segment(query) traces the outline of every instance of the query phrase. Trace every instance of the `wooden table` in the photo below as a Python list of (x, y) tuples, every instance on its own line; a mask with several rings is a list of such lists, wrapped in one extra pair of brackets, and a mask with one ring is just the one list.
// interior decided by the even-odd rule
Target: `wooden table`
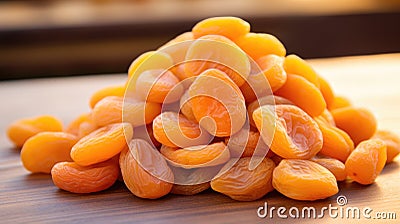
[[(208, 191), (195, 196), (182, 196), (170, 195), (158, 200), (143, 200), (134, 196), (119, 182), (110, 189), (96, 194), (84, 195), (73, 194), (60, 190), (53, 185), (50, 176), (41, 174), (30, 174), (23, 168), (19, 159), (19, 151), (14, 149), (4, 134), (8, 124), (16, 119), (43, 114), (51, 114), (59, 117), (67, 123), (77, 115), (88, 110), (88, 98), (96, 90), (107, 85), (122, 84), (125, 80), (125, 75), (102, 75), (96, 76), (14, 81), (0, 82), (0, 100), (1, 104), (0, 121), (0, 223), (7, 223), (61, 223), (88, 223), (112, 222), (147, 223), (262, 223), (293, 222), (292, 219), (279, 219), (275, 212), (273, 220), (257, 218), (257, 208), (267, 202), (269, 207), (285, 206), (288, 210), (293, 205), (301, 210), (305, 206), (314, 206), (319, 209), (330, 204), (337, 206), (336, 197), (343, 194), (348, 200), (347, 206), (356, 206), (361, 209), (368, 206), (375, 212), (397, 212), (397, 220), (392, 220), (393, 224), (400, 221), (400, 176), (399, 159), (386, 167), (375, 183), (367, 187), (352, 183), (340, 183), (340, 193), (325, 200), (313, 202), (301, 202), (286, 198), (274, 191), (260, 200), (252, 202), (238, 202), (220, 194)], [(330, 81), (337, 93), (349, 96), (356, 105), (370, 108), (378, 118), (380, 128), (390, 129), (400, 135), (400, 54), (321, 59), (310, 61), (320, 73)], [(312, 221), (327, 223), (353, 222), (353, 219), (332, 219), (326, 214), (324, 218)], [(378, 221), (388, 224), (388, 220), (370, 219), (362, 222)], [(309, 222), (311, 219), (298, 219), (299, 222)]]

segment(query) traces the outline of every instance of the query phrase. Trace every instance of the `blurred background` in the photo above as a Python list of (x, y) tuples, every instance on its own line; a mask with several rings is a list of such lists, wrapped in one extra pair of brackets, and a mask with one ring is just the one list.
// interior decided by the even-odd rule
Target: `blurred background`
[(209, 16), (239, 16), (251, 23), (253, 32), (262, 32), (274, 34), (284, 43), (289, 53), (295, 53), (305, 58), (314, 58), (400, 52), (400, 0), (34, 0), (30, 1), (0, 0), (0, 80), (45, 77), (114, 73), (125, 73), (133, 59), (143, 52), (155, 49), (182, 32), (189, 31), (196, 22)]

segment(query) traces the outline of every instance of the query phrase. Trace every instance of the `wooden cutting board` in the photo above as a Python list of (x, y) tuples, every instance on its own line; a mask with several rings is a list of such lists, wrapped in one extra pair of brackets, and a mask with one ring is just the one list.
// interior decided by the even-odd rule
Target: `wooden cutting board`
[[(98, 76), (28, 80), (0, 82), (0, 196), (0, 223), (112, 223), (116, 222), (137, 223), (255, 223), (308, 222), (312, 221), (327, 223), (355, 222), (355, 219), (349, 218), (331, 218), (327, 211), (322, 219), (294, 218), (283, 219), (278, 217), (276, 211), (278, 207), (290, 208), (295, 207), (301, 212), (304, 207), (313, 207), (320, 213), (321, 208), (330, 206), (345, 210), (350, 207), (356, 207), (361, 210), (368, 207), (373, 211), (369, 213), (371, 219), (362, 218), (362, 222), (400, 223), (400, 176), (399, 159), (386, 167), (375, 183), (369, 186), (362, 186), (356, 183), (344, 182), (339, 184), (340, 190), (338, 194), (327, 199), (313, 202), (302, 202), (289, 199), (276, 192), (270, 193), (260, 200), (252, 202), (238, 202), (210, 190), (195, 196), (183, 196), (169, 195), (159, 200), (144, 200), (133, 196), (120, 182), (104, 192), (86, 195), (73, 194), (60, 190), (53, 185), (49, 175), (31, 174), (23, 168), (19, 159), (19, 150), (13, 148), (10, 142), (6, 139), (5, 132), (7, 125), (16, 119), (44, 114), (52, 114), (62, 119), (67, 123), (80, 113), (89, 111), (88, 98), (96, 90), (102, 87), (124, 83), (125, 75), (103, 75)], [(380, 128), (389, 129), (400, 135), (400, 54), (366, 56), (310, 60), (317, 71), (330, 81), (337, 94), (346, 95), (357, 105), (371, 109), (378, 118)], [(257, 216), (257, 209), (266, 203), (269, 209), (276, 207), (272, 219), (268, 216), (263, 219)], [(379, 212), (391, 212), (397, 215), (395, 220), (377, 219)], [(347, 204), (340, 206), (337, 202), (337, 196), (347, 197)]]

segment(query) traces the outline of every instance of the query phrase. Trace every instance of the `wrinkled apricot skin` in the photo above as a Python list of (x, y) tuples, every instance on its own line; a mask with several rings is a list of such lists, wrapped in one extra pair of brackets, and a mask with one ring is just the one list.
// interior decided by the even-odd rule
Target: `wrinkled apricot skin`
[(181, 149), (177, 149), (165, 146), (162, 146), (160, 150), (161, 154), (166, 158), (171, 165), (188, 169), (193, 168), (203, 167), (214, 166), (222, 164), (226, 162), (230, 159), (230, 154), (229, 150), (223, 142), (219, 142), (208, 145), (201, 145), (189, 147)]
[(345, 162), (348, 157), (354, 148), (354, 144), (349, 135), (345, 132), (328, 123), (320, 118), (314, 118), (319, 127), (322, 133), (323, 137), (323, 145), (320, 153), (327, 156), (337, 159), (343, 162)]
[(229, 136), (239, 131), (245, 123), (246, 119), (246, 108), (244, 98), (237, 85), (224, 73), (216, 69), (210, 69), (205, 71), (197, 77), (189, 89), (189, 95), (191, 98), (192, 111), (200, 125), (211, 134), (220, 137), (224, 137)]
[(189, 93), (187, 90), (182, 96), (180, 100), (180, 112), (188, 119), (192, 121), (197, 122), (197, 121), (193, 113), (192, 106), (190, 98)]
[(52, 179), (54, 184), (59, 188), (70, 192), (77, 193), (89, 193), (98, 192), (107, 189), (113, 185), (117, 179), (119, 174), (119, 169), (118, 165), (110, 161), (105, 162), (89, 166), (81, 166), (73, 162), (61, 162), (56, 164), (51, 170)]
[(253, 112), (258, 108), (261, 106), (266, 105), (277, 105), (281, 104), (294, 105), (292, 102), (282, 97), (271, 95), (269, 95), (255, 100), (248, 105), (247, 108), (248, 111), (250, 124), (255, 127), (257, 127), (256, 126), (252, 117)]
[(390, 131), (384, 130), (378, 130), (374, 135), (372, 138), (375, 139), (380, 139), (384, 141), (387, 147), (387, 159), (386, 163), (391, 163), (394, 159), (400, 152), (400, 138), (394, 133)]
[(291, 101), (306, 112), (311, 116), (314, 117), (318, 116), (322, 114), (326, 107), (326, 103), (322, 94), (318, 88), (312, 83), (308, 81), (308, 80), (301, 76), (290, 74), (288, 73), (286, 82), (282, 87), (275, 92), (276, 95), (281, 96)]
[(260, 137), (259, 132), (250, 130), (243, 128), (238, 132), (230, 137), (225, 139), (225, 143), (228, 147), (230, 151), (231, 157), (242, 157), (261, 156), (266, 156), (269, 151), (268, 147)]
[(7, 132), (9, 139), (13, 142), (16, 147), (21, 148), (25, 142), (27, 140), (38, 133), (45, 131), (49, 131), (60, 132), (64, 129), (61, 121), (56, 118), (52, 116), (46, 115), (37, 117), (18, 120), (9, 125)]
[(272, 184), (275, 189), (287, 197), (298, 200), (311, 201), (328, 198), (338, 193), (338, 188), (335, 176), (327, 169), (319, 164), (309, 160), (287, 159), (283, 159), (274, 170)]
[(182, 195), (194, 195), (202, 192), (210, 188), (210, 182), (204, 182), (206, 183), (202, 183), (193, 185), (184, 185), (174, 184), (171, 190), (172, 195), (173, 194)]
[(132, 138), (133, 134), (133, 130), (132, 126), (128, 123), (119, 123), (117, 124), (111, 124), (98, 129), (97, 130), (82, 138), (72, 147), (71, 152), (71, 158), (78, 164), (82, 166), (87, 166), (91, 165), (108, 160), (122, 151), (126, 145), (126, 142)]
[(345, 166), (347, 175), (352, 179), (357, 182), (364, 185), (368, 185), (373, 183), (384, 167), (387, 159), (386, 148), (385, 142), (379, 139), (372, 139), (361, 142), (356, 148), (350, 155), (346, 161)]
[(164, 112), (156, 117), (153, 122), (153, 133), (156, 140), (164, 145), (171, 147), (186, 147), (196, 145), (200, 145), (207, 144), (211, 140), (211, 136), (204, 130), (200, 129), (199, 124), (189, 120), (184, 116), (180, 114), (173, 112)]
[(298, 56), (291, 54), (293, 55), (289, 55), (285, 58), (283, 66), (285, 70), (288, 74), (292, 74), (300, 76), (304, 78), (318, 88), (320, 87), (319, 78), (318, 74), (315, 71), (309, 64)]
[(116, 96), (123, 97), (125, 92), (125, 86), (109, 86), (111, 87), (106, 87), (95, 92), (90, 98), (89, 104), (91, 108), (95, 108), (93, 107), (102, 99), (108, 96)]
[(316, 122), (298, 107), (290, 105), (276, 105), (275, 107), (268, 105), (260, 107), (253, 112), (253, 118), (262, 138), (267, 145), (270, 143), (271, 150), (276, 154), (284, 158), (297, 159), (309, 159), (315, 155), (321, 150), (323, 143), (323, 136)]
[(129, 148), (124, 149), (121, 153), (119, 161), (123, 178), (125, 184), (132, 193), (138, 197), (142, 198), (153, 199), (159, 198), (169, 193), (173, 187), (174, 178), (173, 174), (163, 157), (144, 140), (140, 139), (133, 139), (129, 144)]
[(256, 158), (263, 161), (254, 169), (250, 171), (249, 166), (251, 160), (250, 156), (245, 158), (241, 158), (237, 161), (234, 159), (229, 162), (222, 168), (220, 173), (211, 182), (211, 188), (215, 191), (219, 192), (228, 196), (235, 200), (242, 201), (248, 201), (257, 200), (273, 190), (272, 183), (272, 173), (275, 167), (274, 162), (268, 158)]
[(214, 18), (209, 18), (201, 21), (194, 26), (192, 30), (193, 35), (196, 39), (203, 36), (211, 34), (217, 35), (221, 35), (233, 40), (237, 37), (247, 34), (250, 30), (250, 24), (242, 19), (235, 17), (212, 17)]
[(315, 162), (324, 167), (328, 169), (335, 177), (337, 181), (343, 181), (346, 179), (347, 175), (346, 170), (345, 172), (345, 167), (344, 163), (338, 160), (333, 158), (323, 157), (316, 156), (311, 159), (311, 161)]
[(332, 115), (334, 118), (337, 127), (343, 130), (350, 136), (353, 141), (355, 145), (358, 145), (361, 141), (366, 140), (372, 137), (375, 132), (377, 128), (377, 123), (375, 118), (373, 114), (368, 110), (363, 108), (349, 107), (343, 107), (345, 108), (336, 109), (331, 111)]
[(279, 56), (286, 56), (286, 50), (283, 44), (274, 36), (269, 34), (257, 33), (249, 33), (238, 37), (233, 41), (242, 49), (252, 58), (256, 60), (263, 56), (267, 55), (272, 54)]
[(70, 154), (71, 149), (78, 140), (76, 136), (68, 133), (60, 132), (42, 132), (28, 139), (24, 145), (21, 151), (21, 160), (24, 167), (29, 171), (33, 173), (50, 173), (51, 169), (53, 165), (59, 162), (72, 161)]

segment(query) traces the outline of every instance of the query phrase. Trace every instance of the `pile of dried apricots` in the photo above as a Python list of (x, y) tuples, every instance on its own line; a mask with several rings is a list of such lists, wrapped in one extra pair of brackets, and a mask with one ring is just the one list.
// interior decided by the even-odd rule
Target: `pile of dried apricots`
[(365, 185), (372, 184), (387, 163), (391, 163), (400, 151), (400, 139), (391, 132), (377, 129), (377, 123), (373, 114), (366, 109), (353, 106), (346, 98), (335, 95), (330, 86), (308, 63), (296, 55), (287, 55), (284, 45), (273, 35), (261, 33), (252, 33), (248, 22), (236, 17), (215, 17), (201, 21), (194, 26), (192, 31), (181, 34), (155, 51), (146, 52), (133, 61), (128, 72), (128, 79), (125, 85), (104, 88), (93, 94), (89, 103), (92, 112), (79, 116), (65, 128), (59, 120), (51, 116), (44, 116), (16, 121), (9, 126), (8, 136), (17, 147), (22, 147), (21, 158), (24, 167), (31, 172), (50, 173), (55, 185), (61, 189), (77, 193), (89, 193), (105, 190), (120, 179), (135, 196), (152, 199), (159, 198), (169, 193), (187, 195), (197, 194), (210, 188), (239, 201), (257, 200), (275, 189), (287, 197), (298, 200), (314, 200), (326, 198), (338, 193), (338, 181), (352, 180)]

